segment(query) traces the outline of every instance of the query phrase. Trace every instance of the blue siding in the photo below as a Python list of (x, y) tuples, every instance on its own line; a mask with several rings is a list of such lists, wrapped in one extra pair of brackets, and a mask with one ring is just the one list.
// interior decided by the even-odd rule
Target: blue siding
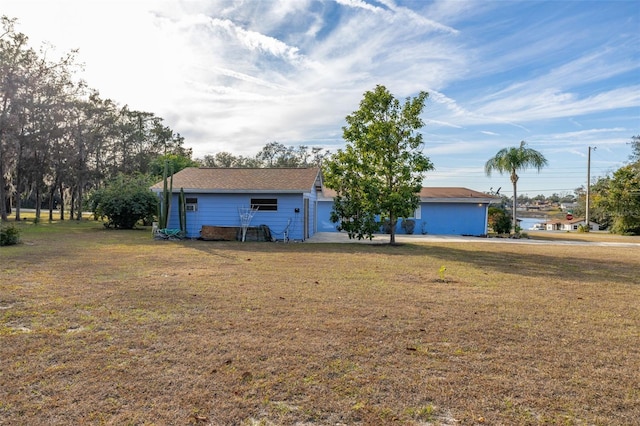
[(309, 233), (309, 237), (313, 235), (317, 230), (316, 219), (317, 221), (317, 192), (315, 189), (305, 197), (309, 199), (309, 205), (308, 220), (307, 224)]
[(486, 235), (487, 217), (487, 213), (488, 205), (475, 203), (421, 203), (421, 220), (416, 221), (416, 226), (414, 234), (424, 233), (438, 235), (472, 235), (477, 236)]
[(333, 207), (333, 201), (323, 201), (318, 201), (317, 212), (317, 232), (337, 232), (336, 228), (337, 224), (331, 222), (330, 217), (331, 212)]
[[(197, 197), (198, 201), (198, 211), (187, 212), (187, 237), (196, 238), (200, 236), (200, 231), (203, 225), (220, 226), (241, 226), (238, 208), (249, 207), (251, 198), (276, 198), (278, 202), (278, 211), (257, 211), (251, 221), (250, 226), (267, 225), (271, 230), (273, 237), (277, 239), (284, 239), (286, 231), (290, 240), (302, 240), (304, 228), (304, 194), (267, 194), (263, 193), (231, 194), (214, 194), (186, 193), (188, 198)], [(173, 195), (168, 228), (179, 228), (178, 205), (178, 195)], [(309, 234), (313, 235), (314, 231), (315, 207), (315, 191), (305, 195), (309, 198)]]
[[(469, 203), (423, 203), (420, 208), (420, 219), (415, 219), (414, 234), (449, 235), (468, 235), (481, 236), (487, 234), (487, 204)], [(330, 215), (333, 205), (331, 201), (320, 201), (318, 205), (318, 232), (337, 232), (335, 223), (330, 222)], [(401, 225), (401, 220), (399, 220), (396, 229), (396, 234), (404, 234), (405, 232)]]

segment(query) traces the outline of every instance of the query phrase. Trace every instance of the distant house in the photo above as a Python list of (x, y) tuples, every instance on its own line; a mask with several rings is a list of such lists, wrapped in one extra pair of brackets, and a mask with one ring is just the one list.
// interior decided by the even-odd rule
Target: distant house
[[(407, 219), (412, 221), (411, 226), (403, 226), (401, 219), (397, 222), (396, 233), (402, 234), (461, 235), (484, 236), (488, 231), (488, 208), (490, 203), (499, 201), (498, 197), (461, 187), (423, 187), (420, 193), (420, 204), (412, 217)], [(330, 222), (330, 215), (333, 205), (334, 191), (325, 188), (318, 198), (318, 219), (317, 223), (319, 232), (337, 232), (335, 223)], [(407, 232), (412, 228), (412, 232)]]
[(572, 211), (577, 208), (577, 203), (573, 202), (563, 202), (565, 203), (561, 203), (560, 206), (561, 211), (565, 212)]
[[(168, 228), (179, 228), (178, 197), (181, 187), (184, 191), (186, 200), (187, 237), (194, 238), (200, 237), (203, 227), (229, 228), (233, 230), (241, 227), (240, 213), (243, 209), (252, 208), (256, 210), (251, 222), (251, 226), (267, 225), (274, 239), (304, 240), (312, 236), (316, 229), (316, 215), (317, 195), (321, 192), (322, 184), (320, 170), (315, 168), (187, 168), (173, 175), (173, 190)], [(160, 196), (163, 190), (163, 182), (158, 182), (150, 188)]]
[[(586, 218), (575, 218), (570, 220), (559, 220), (559, 219), (548, 221), (543, 224), (546, 230), (576, 231), (578, 230), (580, 226), (586, 226)], [(600, 225), (590, 220), (589, 225), (589, 230), (596, 231), (600, 229)]]

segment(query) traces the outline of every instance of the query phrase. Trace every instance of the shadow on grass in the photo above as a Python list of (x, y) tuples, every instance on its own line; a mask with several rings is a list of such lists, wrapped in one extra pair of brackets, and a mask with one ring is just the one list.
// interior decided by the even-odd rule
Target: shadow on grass
[[(306, 253), (321, 257), (323, 254), (366, 255), (385, 255), (397, 257), (428, 257), (436, 259), (441, 263), (464, 263), (480, 271), (495, 272), (538, 278), (543, 277), (550, 279), (570, 279), (587, 282), (611, 282), (640, 285), (640, 276), (636, 273), (640, 266), (640, 259), (635, 262), (618, 260), (611, 248), (601, 247), (580, 248), (598, 251), (598, 255), (585, 257), (579, 252), (559, 246), (549, 246), (547, 250), (549, 254), (534, 253), (523, 248), (521, 252), (514, 252), (512, 245), (476, 243), (450, 243), (437, 245), (417, 244), (401, 244), (392, 246), (388, 244), (348, 244), (332, 243), (320, 244), (286, 243), (252, 243), (197, 241), (181, 241), (176, 244), (218, 256), (220, 251), (229, 250), (250, 253)], [(459, 247), (464, 244), (465, 250)], [(620, 248), (616, 250), (630, 250)]]
[(398, 258), (398, 270), (404, 272), (402, 258), (412, 258), (412, 264), (420, 265), (422, 257), (434, 259), (438, 263), (449, 264), (453, 262), (466, 264), (483, 273), (495, 272), (530, 277), (542, 277), (591, 282), (640, 284), (640, 276), (636, 273), (640, 268), (640, 256), (628, 255), (634, 251), (640, 253), (637, 248), (625, 248), (546, 246), (528, 247), (503, 244), (469, 243), (422, 244), (407, 243), (392, 246), (388, 244), (358, 244), (324, 243), (319, 244), (251, 242), (219, 242), (190, 240), (176, 241), (154, 240), (148, 227), (132, 230), (105, 229), (100, 222), (84, 222), (65, 221), (65, 223), (32, 225), (22, 234), (23, 245), (2, 247), (3, 255), (32, 263), (46, 261), (54, 265), (58, 256), (72, 256), (78, 250), (95, 251), (97, 257), (102, 255), (102, 249), (114, 244), (136, 248), (153, 256), (153, 250), (161, 250), (179, 247), (199, 251), (215, 257), (234, 257), (234, 253), (287, 254), (310, 254), (312, 259), (327, 254), (365, 256), (380, 255)]

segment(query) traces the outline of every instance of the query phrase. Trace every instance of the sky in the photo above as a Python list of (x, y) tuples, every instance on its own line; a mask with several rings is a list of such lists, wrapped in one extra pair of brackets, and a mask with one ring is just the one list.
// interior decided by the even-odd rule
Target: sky
[(166, 125), (182, 135), (196, 158), (224, 151), (252, 157), (266, 144), (274, 141), (289, 146), (321, 147), (333, 151), (345, 147), (342, 132), (346, 116), (358, 109), (364, 93), (382, 84), (402, 102), (422, 91), (430, 93), (422, 117), (423, 151), (436, 167), (425, 178), (424, 186), (460, 186), (512, 196), (512, 188), (508, 175), (485, 175), (484, 164), (502, 148), (517, 146), (523, 141), (546, 157), (549, 164), (538, 174), (534, 169), (519, 174), (518, 194), (572, 194), (575, 188), (586, 185), (589, 150), (591, 179), (609, 174), (629, 161), (631, 136), (640, 134), (640, 5), (636, 0), (596, 1), (240, 0), (1, 0), (0, 14), (19, 19), (16, 29), (29, 37), (31, 47), (45, 49), (49, 58), (78, 48), (78, 61), (85, 65), (80, 77), (105, 98), (163, 118)]

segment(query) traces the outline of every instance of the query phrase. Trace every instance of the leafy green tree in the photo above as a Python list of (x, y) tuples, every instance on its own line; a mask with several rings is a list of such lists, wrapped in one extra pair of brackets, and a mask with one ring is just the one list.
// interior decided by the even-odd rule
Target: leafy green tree
[(220, 152), (214, 155), (207, 154), (201, 159), (196, 160), (202, 167), (235, 168), (275, 168), (320, 167), (324, 158), (328, 152), (319, 147), (314, 147), (310, 148), (304, 145), (286, 147), (282, 144), (277, 142), (269, 142), (254, 156), (236, 156), (228, 152)]
[(29, 196), (36, 207), (36, 218), (40, 217), (41, 202), (48, 194), (50, 219), (53, 217), (53, 200), (60, 200), (62, 219), (65, 205), (71, 207), (71, 215), (81, 218), (86, 191), (104, 186), (105, 182), (119, 173), (148, 172), (150, 162), (160, 155), (172, 154), (191, 158), (191, 150), (183, 146), (184, 138), (163, 124), (163, 119), (152, 113), (132, 110), (125, 106), (121, 108), (114, 101), (101, 99), (97, 91), (90, 90), (75, 74), (80, 68), (73, 51), (54, 61), (48, 59), (47, 50), (36, 51), (29, 47), (27, 36), (15, 31), (16, 20), (0, 15), (0, 219), (5, 220), (10, 212), (15, 211), (16, 220), (20, 219), (20, 199)]
[(15, 31), (16, 19), (11, 19), (3, 15), (0, 19), (0, 172), (0, 220), (7, 221), (11, 206), (12, 190), (16, 185), (14, 179), (19, 152), (17, 139), (21, 132), (21, 126), (20, 113), (23, 109), (25, 95), (27, 91), (29, 77), (37, 62), (37, 55), (35, 51), (27, 46), (28, 39), (26, 35)]
[[(632, 147), (631, 162), (617, 170), (611, 175), (600, 177), (590, 186), (590, 217), (600, 225), (614, 233), (623, 234), (640, 234), (640, 136), (633, 136), (631, 143)], [(582, 187), (576, 190), (578, 197), (578, 207), (575, 212), (580, 216), (585, 213), (586, 190)]]
[[(611, 176), (605, 176), (599, 178), (590, 185), (590, 220), (594, 221), (600, 225), (603, 229), (610, 229), (613, 223), (613, 215), (608, 201), (609, 191), (609, 187), (611, 183)], [(577, 216), (584, 216), (586, 213), (586, 188), (582, 187), (575, 190), (578, 195), (577, 205), (573, 212)]]
[(266, 165), (264, 166), (269, 168), (278, 166), (278, 159), (280, 159), (280, 163), (287, 163), (288, 151), (286, 147), (282, 144), (274, 141), (266, 144), (262, 149), (255, 157)]
[(613, 175), (610, 181), (607, 202), (610, 211), (613, 217), (613, 222), (611, 230), (614, 233), (640, 235), (640, 168), (639, 164), (631, 164), (618, 169)]
[(158, 198), (149, 188), (153, 182), (148, 176), (139, 174), (129, 175), (120, 174), (115, 178), (108, 182), (106, 186), (93, 192), (90, 196), (88, 201), (90, 208), (96, 217), (107, 217), (108, 221), (104, 226), (125, 229), (133, 229), (138, 221), (153, 217), (157, 211)]
[(383, 85), (377, 85), (375, 90), (366, 92), (358, 110), (346, 117), (347, 126), (343, 127), (343, 137), (347, 143), (344, 150), (339, 150), (324, 163), (325, 185), (337, 191), (331, 218), (333, 222), (340, 222), (337, 229), (346, 231), (350, 238), (372, 238), (374, 232), (381, 227), (376, 221), (376, 216), (390, 227), (390, 243), (395, 244), (395, 230), (398, 219), (412, 216), (420, 201), (418, 195), (426, 171), (433, 169), (432, 163), (422, 152), (422, 135), (416, 131), (425, 125), (420, 117), (428, 94), (423, 92), (413, 99), (407, 98), (403, 106)]
[(281, 143), (275, 142), (270, 142), (265, 145), (260, 152), (256, 155), (255, 160), (259, 163), (261, 167), (291, 168), (300, 167), (319, 166), (325, 154), (322, 153), (322, 148), (313, 146), (310, 150), (309, 146), (301, 145), (297, 147), (291, 146), (287, 147)]
[(177, 154), (165, 154), (167, 155), (162, 155), (152, 160), (149, 166), (149, 171), (152, 176), (162, 177), (166, 161), (169, 162), (169, 169), (176, 173), (188, 167), (198, 167), (199, 163), (186, 156)]
[(511, 219), (507, 213), (503, 208), (497, 207), (489, 207), (488, 212), (488, 225), (495, 233), (502, 234), (509, 233), (511, 228)]
[(509, 173), (513, 188), (512, 224), (515, 230), (517, 223), (517, 219), (516, 215), (517, 207), (517, 184), (519, 177), (517, 171), (523, 171), (530, 167), (534, 167), (539, 171), (548, 164), (546, 158), (539, 152), (533, 149), (526, 147), (526, 142), (521, 140), (520, 147), (515, 147), (503, 148), (493, 157), (485, 163), (485, 171), (489, 177), (493, 171), (498, 171), (500, 174)]
[(631, 161), (636, 163), (640, 162), (640, 135), (635, 135), (637, 136), (632, 136), (632, 140), (630, 143), (632, 147), (632, 153), (630, 156)]
[(238, 157), (228, 152), (223, 151), (218, 153), (214, 155), (205, 155), (203, 159), (200, 161), (204, 167), (213, 167), (226, 168), (237, 167)]

